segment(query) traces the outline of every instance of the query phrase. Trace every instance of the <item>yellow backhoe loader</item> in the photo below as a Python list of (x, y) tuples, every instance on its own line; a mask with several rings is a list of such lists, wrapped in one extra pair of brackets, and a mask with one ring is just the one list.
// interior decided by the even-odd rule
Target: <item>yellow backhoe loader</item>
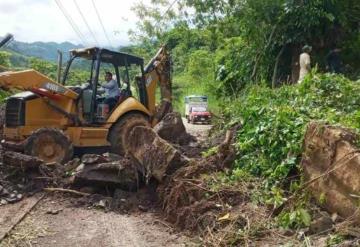
[[(23, 91), (8, 98), (6, 104), (3, 147), (18, 150), (30, 155), (38, 157), (46, 162), (54, 162), (65, 163), (73, 156), (74, 148), (95, 148), (106, 147), (110, 151), (121, 155), (126, 153), (127, 137), (134, 126), (154, 126), (167, 112), (171, 111), (170, 57), (165, 47), (162, 47), (145, 68), (143, 58), (123, 53), (95, 47), (93, 48), (71, 50), (69, 60), (63, 74), (61, 82), (56, 82), (34, 70), (28, 70), (17, 72), (6, 72), (0, 73), (0, 87), (5, 90), (18, 90)], [(110, 69), (115, 72), (115, 79), (122, 91), (121, 95), (115, 107), (110, 112), (100, 97), (101, 87), (100, 78), (103, 68)], [(68, 86), (66, 82), (73, 72), (73, 65), (76, 60), (86, 61), (90, 64), (89, 79), (81, 86)], [(158, 84), (160, 86), (161, 102), (156, 106), (155, 93)]]

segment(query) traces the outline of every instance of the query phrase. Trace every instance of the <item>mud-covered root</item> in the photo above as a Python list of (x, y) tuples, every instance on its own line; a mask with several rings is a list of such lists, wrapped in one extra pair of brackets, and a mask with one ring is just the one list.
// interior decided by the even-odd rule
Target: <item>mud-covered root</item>
[(173, 112), (166, 114), (164, 118), (156, 125), (155, 124), (154, 130), (160, 137), (169, 142), (182, 145), (186, 145), (190, 142), (192, 141), (196, 141), (196, 138), (187, 133), (181, 117), (180, 113), (176, 112)]
[(5, 151), (3, 155), (3, 162), (5, 165), (10, 166), (14, 168), (23, 169), (23, 170), (37, 168), (44, 163), (42, 160), (36, 157), (27, 155), (21, 153), (10, 151)]
[(183, 228), (195, 230), (202, 232), (208, 229), (213, 229), (216, 225), (216, 220), (219, 214), (225, 210), (229, 206), (237, 204), (239, 201), (246, 201), (247, 195), (238, 190), (230, 189), (217, 191), (210, 189), (204, 180), (204, 176), (211, 176), (217, 172), (222, 171), (231, 165), (235, 157), (232, 142), (233, 136), (235, 131), (228, 131), (225, 140), (220, 145), (216, 147), (218, 151), (214, 154), (200, 160), (192, 160), (185, 166), (180, 168), (172, 175), (166, 178), (163, 184), (158, 187), (158, 193), (163, 206), (163, 209), (168, 220)]
[(138, 163), (138, 168), (142, 171), (148, 181), (152, 177), (153, 177), (160, 182), (167, 176), (172, 174), (180, 167), (186, 165), (189, 161), (189, 159), (183, 155), (169, 143), (161, 138), (156, 134), (154, 130), (148, 127), (139, 126), (134, 128), (131, 132), (129, 136), (129, 144), (128, 142), (129, 153)]

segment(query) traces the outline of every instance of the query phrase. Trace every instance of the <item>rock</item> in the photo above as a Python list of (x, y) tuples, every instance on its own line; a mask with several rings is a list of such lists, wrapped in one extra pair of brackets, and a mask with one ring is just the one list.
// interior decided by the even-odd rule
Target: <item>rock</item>
[(60, 213), (63, 209), (52, 209), (50, 210), (49, 210), (45, 213), (49, 214), (56, 215)]
[(3, 155), (3, 161), (6, 165), (20, 168), (25, 170), (28, 169), (37, 168), (44, 163), (42, 160), (36, 157), (31, 156), (16, 152), (10, 151), (5, 151)]
[(103, 208), (107, 207), (106, 206), (106, 201), (105, 200), (101, 200), (93, 205), (96, 207)]
[(7, 200), (3, 199), (0, 200), (0, 205), (4, 205), (8, 204)]
[(82, 162), (75, 170), (75, 172), (79, 173), (80, 172), (84, 169), (85, 166)]
[(5, 188), (3, 188), (1, 193), (0, 194), (0, 195), (4, 196), (8, 196), (9, 195), (9, 191)]
[(141, 211), (145, 212), (148, 211), (148, 207), (142, 205), (138, 205), (138, 207)]
[(117, 154), (111, 153), (104, 153), (103, 156), (104, 157), (111, 162), (113, 161), (117, 161), (123, 158), (123, 157)]
[(109, 162), (109, 160), (103, 156), (95, 154), (86, 154), (82, 156), (81, 161), (83, 163), (86, 165), (95, 164), (104, 163)]
[(74, 158), (74, 159), (69, 161), (69, 162), (64, 165), (64, 169), (66, 173), (67, 172), (74, 171), (77, 167), (81, 165), (81, 160), (78, 158)]
[(144, 174), (147, 181), (152, 177), (153, 177), (160, 182), (164, 179), (165, 176), (173, 174), (178, 168), (183, 166), (189, 162), (189, 159), (183, 155), (169, 143), (163, 139), (159, 137), (157, 133), (152, 129), (148, 127), (138, 126), (131, 131), (129, 136), (128, 151), (139, 164), (139, 168)]
[(333, 225), (333, 221), (332, 221), (331, 217), (327, 216), (321, 216), (321, 217), (312, 221), (309, 227), (309, 233), (314, 234), (323, 233), (328, 231), (332, 229)]
[(19, 196), (15, 194), (11, 194), (10, 196), (5, 198), (6, 201), (10, 203), (14, 203), (20, 201), (22, 199), (22, 195)]
[(301, 163), (304, 173), (305, 181), (312, 181), (308, 187), (313, 196), (321, 206), (327, 209), (331, 214), (336, 213), (343, 218), (353, 217), (356, 222), (360, 224), (360, 213), (358, 209), (358, 198), (353, 197), (359, 194), (360, 188), (360, 157), (357, 150), (356, 143), (359, 138), (355, 133), (348, 129), (341, 128), (337, 126), (332, 126), (317, 122), (313, 122), (308, 125), (304, 140), (304, 150)]
[(17, 196), (16, 196), (18, 200), (20, 200), (24, 197), (23, 196), (22, 194), (17, 194)]

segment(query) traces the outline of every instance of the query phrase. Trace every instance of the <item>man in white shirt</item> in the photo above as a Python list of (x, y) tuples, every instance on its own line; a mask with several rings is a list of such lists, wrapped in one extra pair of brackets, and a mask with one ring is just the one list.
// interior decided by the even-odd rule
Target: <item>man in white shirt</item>
[(106, 72), (105, 74), (105, 78), (106, 84), (105, 82), (102, 86), (105, 90), (105, 99), (104, 103), (109, 105), (109, 111), (110, 111), (114, 108), (118, 101), (120, 94), (120, 90), (118, 84), (116, 80), (112, 79), (112, 75), (113, 76), (111, 72)]
[(301, 53), (299, 61), (300, 66), (300, 70), (298, 83), (301, 83), (306, 75), (307, 74), (308, 74), (311, 68), (311, 65), (310, 54), (312, 50), (312, 47), (307, 45), (305, 45), (302, 49), (303, 53)]

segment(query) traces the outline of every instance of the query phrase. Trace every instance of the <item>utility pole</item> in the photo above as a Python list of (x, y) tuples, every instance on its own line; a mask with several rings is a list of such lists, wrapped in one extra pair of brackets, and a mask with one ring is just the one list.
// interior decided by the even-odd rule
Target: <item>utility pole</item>
[(61, 77), (62, 61), (62, 52), (59, 50), (57, 50), (58, 54), (58, 61), (57, 76), (57, 82), (60, 83), (61, 83)]

